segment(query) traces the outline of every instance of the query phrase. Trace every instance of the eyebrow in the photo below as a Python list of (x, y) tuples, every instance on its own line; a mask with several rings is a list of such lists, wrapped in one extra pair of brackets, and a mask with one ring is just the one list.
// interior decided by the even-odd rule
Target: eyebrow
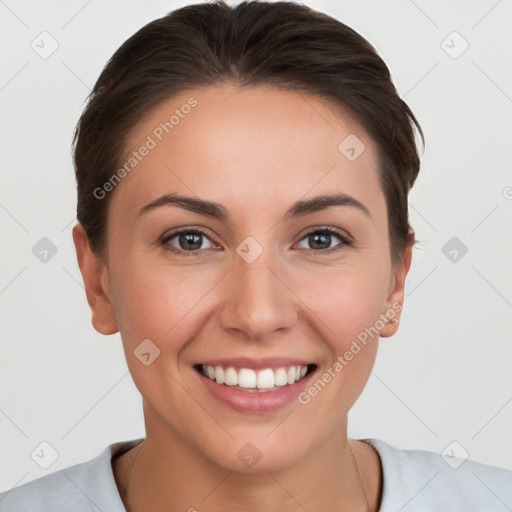
[[(162, 196), (154, 200), (141, 208), (138, 215), (140, 216), (156, 208), (163, 206), (175, 206), (205, 216), (224, 221), (230, 221), (230, 215), (227, 209), (218, 203), (181, 195), (171, 193)], [(297, 218), (312, 213), (320, 211), (333, 206), (347, 206), (356, 208), (371, 218), (371, 214), (365, 205), (351, 196), (341, 193), (329, 195), (321, 195), (305, 200), (300, 200), (292, 204), (285, 214), (284, 219)]]

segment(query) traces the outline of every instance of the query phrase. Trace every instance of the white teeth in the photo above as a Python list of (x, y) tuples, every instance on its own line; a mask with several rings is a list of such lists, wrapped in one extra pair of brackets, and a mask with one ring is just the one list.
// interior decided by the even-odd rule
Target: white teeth
[(235, 369), (230, 367), (226, 369), (225, 374), (225, 384), (228, 385), (234, 386), (238, 385), (238, 374)]
[(238, 386), (245, 388), (255, 388), (257, 381), (256, 374), (254, 370), (244, 368), (239, 371), (238, 378)]
[(230, 386), (238, 386), (246, 389), (255, 391), (259, 389), (266, 390), (293, 384), (303, 378), (307, 372), (307, 366), (291, 366), (286, 368), (282, 367), (275, 369), (268, 368), (257, 371), (246, 368), (242, 368), (238, 371), (232, 367), (224, 368), (220, 366), (209, 366), (202, 365), (203, 375), (208, 378), (215, 381), (219, 384), (224, 384)]
[(282, 386), (287, 385), (287, 374), (285, 369), (283, 368), (278, 368), (274, 375), (274, 381), (276, 386)]
[(217, 366), (216, 368), (215, 366), (215, 381), (220, 384), (223, 384), (225, 381), (225, 375), (224, 371), (222, 367)]
[(274, 387), (275, 383), (274, 373), (272, 369), (265, 369), (258, 372), (257, 377), (257, 387), (260, 389), (268, 389)]

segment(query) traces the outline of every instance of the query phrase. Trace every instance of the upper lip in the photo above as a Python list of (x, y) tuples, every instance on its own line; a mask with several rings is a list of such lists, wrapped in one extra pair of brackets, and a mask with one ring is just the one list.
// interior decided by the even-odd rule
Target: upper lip
[(281, 367), (300, 366), (307, 366), (313, 362), (301, 359), (286, 357), (276, 357), (256, 359), (245, 357), (236, 357), (238, 358), (220, 359), (213, 359), (199, 362), (201, 363), (197, 363), (206, 366), (220, 366), (225, 368), (232, 367), (236, 369), (245, 368), (256, 370), (260, 370), (268, 368), (276, 369)]

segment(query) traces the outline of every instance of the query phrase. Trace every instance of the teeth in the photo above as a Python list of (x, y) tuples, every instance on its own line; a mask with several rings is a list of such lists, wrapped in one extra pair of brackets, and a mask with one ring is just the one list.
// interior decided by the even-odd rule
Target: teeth
[(257, 377), (257, 388), (262, 389), (268, 389), (274, 387), (275, 381), (274, 373), (272, 369), (266, 369), (258, 372)]
[(274, 370), (269, 368), (257, 371), (246, 368), (242, 368), (238, 371), (232, 367), (224, 368), (220, 366), (209, 366), (202, 365), (202, 372), (204, 376), (215, 381), (219, 384), (224, 384), (230, 386), (238, 386), (249, 390), (264, 389), (270, 389), (281, 386), (290, 385), (302, 379), (307, 374), (307, 366), (291, 366), (287, 368), (281, 367)]
[(257, 383), (256, 372), (250, 369), (243, 368), (239, 371), (238, 376), (238, 386), (245, 388), (255, 388)]
[[(216, 366), (218, 367), (215, 367), (214, 372), (215, 381), (220, 384), (224, 383), (225, 381), (225, 375), (224, 370), (220, 367)], [(210, 377), (210, 373), (208, 371), (209, 378), (213, 379)]]
[(238, 374), (235, 369), (230, 367), (226, 369), (225, 374), (225, 384), (228, 385), (234, 386), (238, 385)]
[(274, 374), (274, 382), (276, 386), (282, 386), (287, 385), (287, 374), (285, 369), (283, 368), (279, 368)]

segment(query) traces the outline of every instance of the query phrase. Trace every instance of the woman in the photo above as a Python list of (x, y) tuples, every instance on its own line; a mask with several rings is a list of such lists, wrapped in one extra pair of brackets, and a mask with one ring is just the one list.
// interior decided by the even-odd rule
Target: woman
[(408, 220), (407, 197), (420, 169), (414, 129), (423, 134), (414, 116), (393, 87), (387, 67), (368, 42), (343, 23), (299, 4), (247, 2), (233, 8), (219, 2), (185, 7), (145, 26), (119, 48), (100, 75), (76, 130), (74, 158), (78, 188), (78, 221), (73, 236), (95, 329), (104, 335), (120, 332), (130, 372), (143, 397), (146, 438), (110, 445), (97, 458), (26, 484), (1, 495), (1, 510), (216, 511), (285, 511), (506, 510), (512, 503), (512, 471), (465, 460), (448, 465), (434, 452), (400, 450), (378, 439), (347, 438), (347, 415), (368, 380), (376, 356), (379, 337), (390, 337), (398, 330), (404, 298), (404, 284), (410, 266), (414, 234)]

